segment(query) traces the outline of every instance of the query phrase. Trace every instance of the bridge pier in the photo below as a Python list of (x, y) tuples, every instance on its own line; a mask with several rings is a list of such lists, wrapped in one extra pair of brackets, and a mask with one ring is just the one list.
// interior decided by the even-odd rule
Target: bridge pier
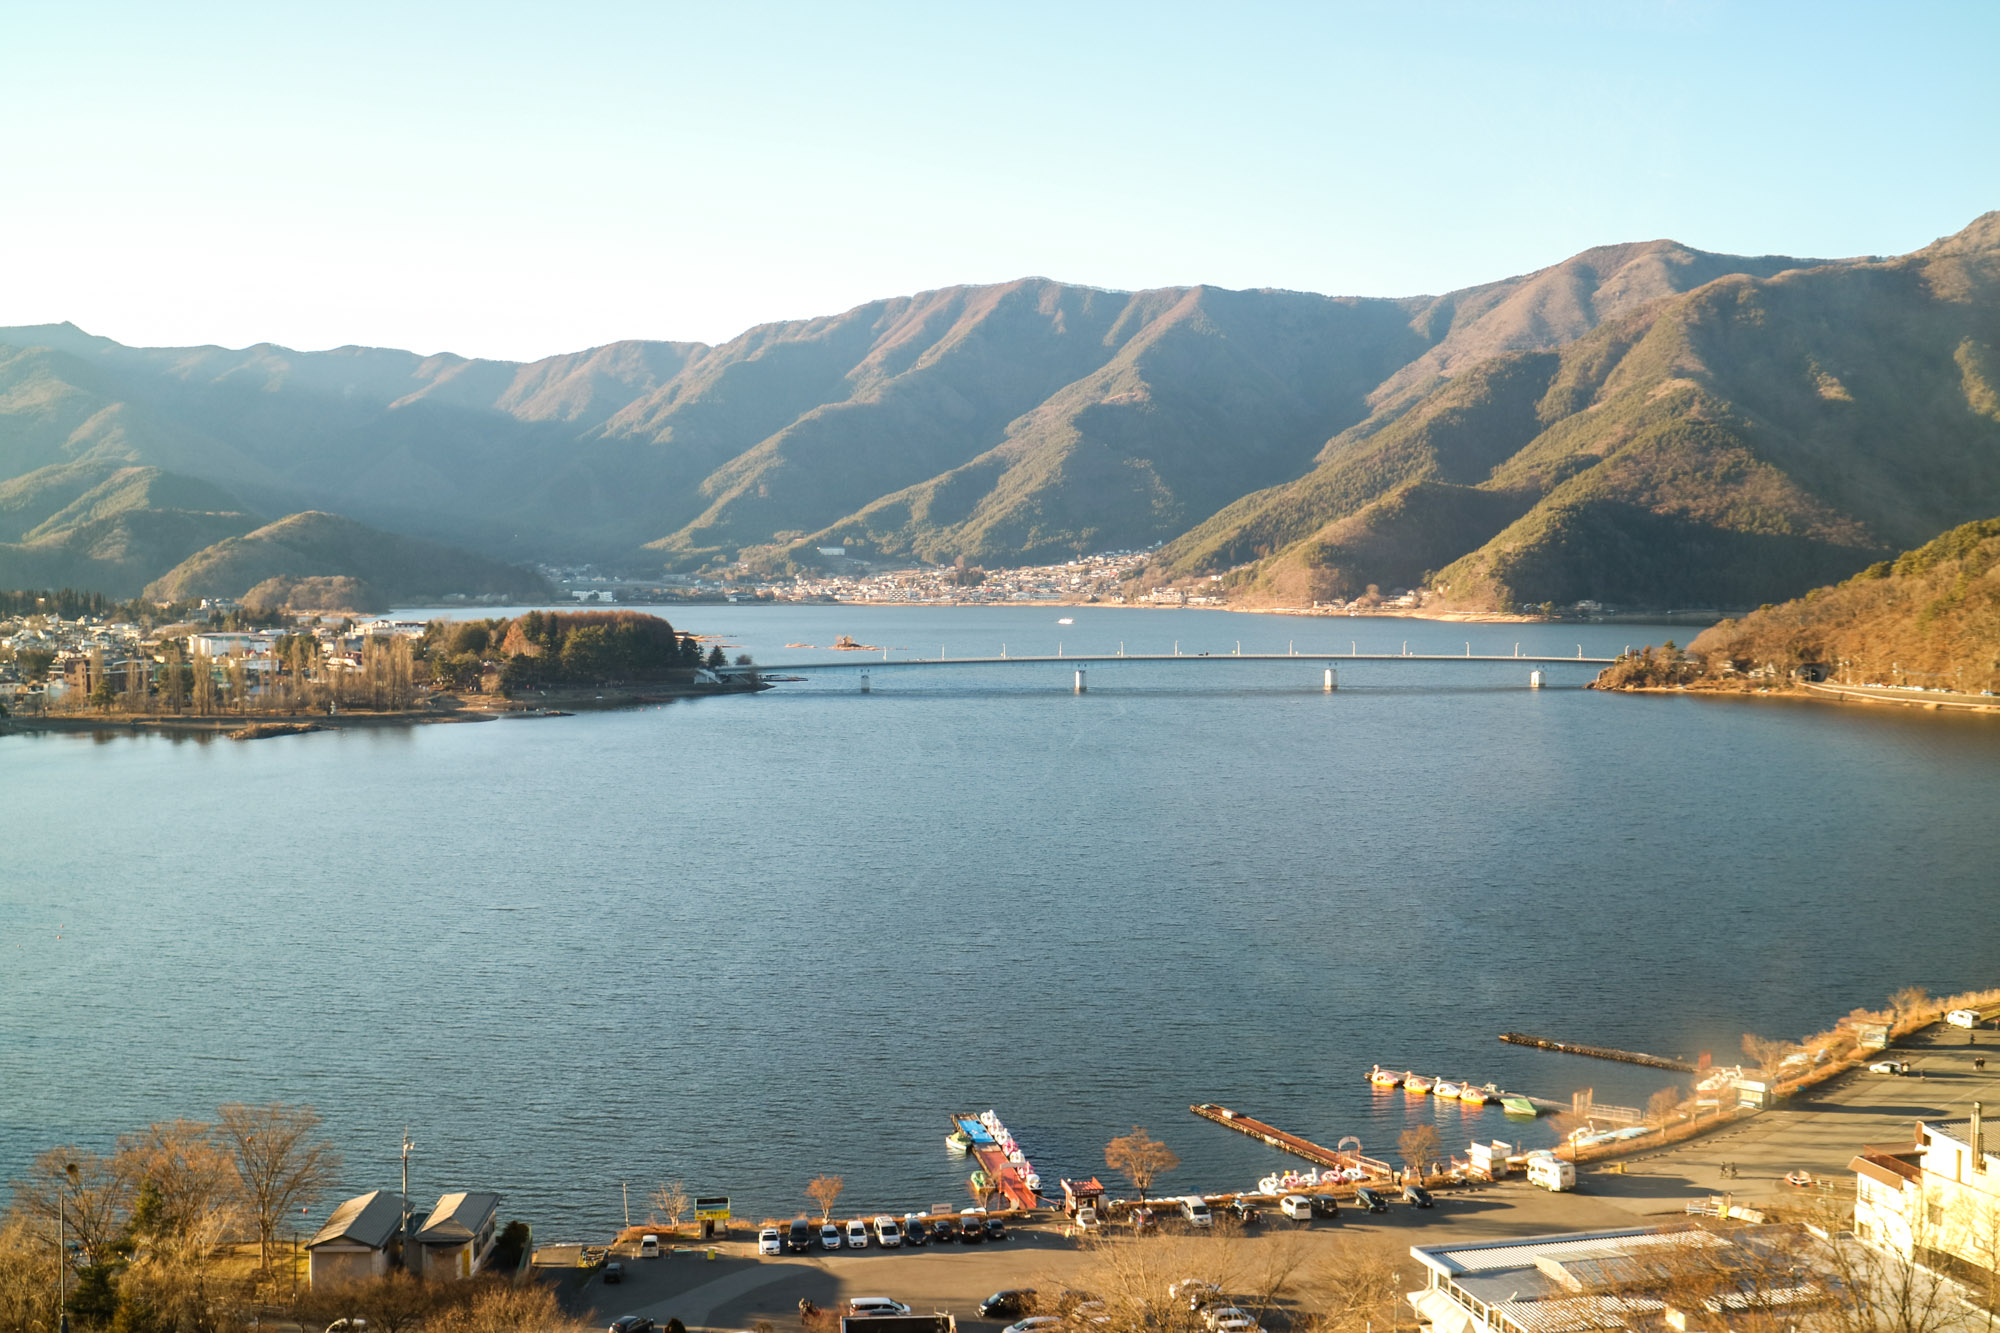
[(1323, 692), (1335, 692), (1338, 687), (1338, 674), (1336, 669), (1330, 666), (1324, 670)]
[(1530, 671), (1530, 689), (1539, 690), (1544, 687), (1545, 679), (1545, 674), (1539, 667)]
[(1087, 674), (1085, 668), (1077, 668), (1074, 674), (1074, 693), (1080, 695), (1087, 692)]
[(862, 671), (859, 677), (859, 688), (861, 693), (866, 694), (871, 692), (870, 672)]

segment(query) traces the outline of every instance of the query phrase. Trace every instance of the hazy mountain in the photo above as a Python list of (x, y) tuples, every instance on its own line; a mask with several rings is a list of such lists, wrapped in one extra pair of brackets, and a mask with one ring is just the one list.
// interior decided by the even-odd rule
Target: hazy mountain
[(306, 511), (226, 539), (193, 554), (148, 586), (145, 595), (163, 601), (215, 597), (243, 598), (254, 589), (273, 604), (284, 603), (296, 584), (313, 584), (315, 610), (323, 606), (323, 591), (336, 579), (345, 603), (353, 609), (385, 609), (392, 605), (434, 603), (454, 596), (533, 600), (550, 598), (555, 590), (539, 575), (428, 541), (392, 535), (337, 515)]
[(1592, 599), (1629, 606), (1748, 605), (1794, 595), (2000, 505), (2000, 214), (1988, 214), (1963, 232), (1905, 258), (1726, 276), (1640, 306), (1551, 352), (1495, 355), (1334, 437), (1306, 476), (1235, 503), (1161, 552), (1161, 570), (1184, 574), (1257, 562), (1235, 578), (1243, 594), (1281, 602), (1354, 595), (1370, 584), (1409, 584), (1433, 570), (1453, 600), (1469, 605)]
[(0, 484), (0, 587), (77, 587), (123, 596), (136, 595), (145, 583), (200, 549), (255, 527), (258, 521), (221, 488), (153, 468), (87, 461), (49, 466)]
[[(899, 558), (1002, 562), (1169, 541), (1158, 568), (1169, 577), (1227, 570), (1243, 594), (1288, 602), (1445, 573), (1456, 600), (1741, 601), (1783, 596), (2000, 504), (1993, 473), (1996, 369), (1990, 215), (1950, 240), (1895, 261), (1839, 262), (1712, 255), (1663, 241), (1596, 248), (1537, 272), (1436, 297), (1370, 300), (1196, 287), (1123, 294), (1035, 279), (880, 300), (834, 316), (760, 326), (720, 346), (630, 341), (524, 364), (366, 348), (132, 349), (64, 325), (0, 330), (0, 479), (73, 464), (145, 466), (226, 490), (241, 512), (336, 511), (377, 527), (516, 559), (593, 559), (635, 571), (809, 559), (812, 546), (843, 541)], [(208, 512), (180, 502), (118, 512)]]

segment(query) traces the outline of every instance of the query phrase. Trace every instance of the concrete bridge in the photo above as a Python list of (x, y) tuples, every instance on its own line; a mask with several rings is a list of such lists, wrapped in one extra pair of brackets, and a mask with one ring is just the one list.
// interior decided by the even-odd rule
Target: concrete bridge
[(1323, 664), (1322, 688), (1330, 692), (1338, 687), (1338, 666), (1342, 663), (1368, 662), (1489, 664), (1510, 663), (1530, 666), (1529, 688), (1540, 688), (1545, 680), (1541, 666), (1566, 664), (1602, 667), (1612, 664), (1616, 658), (1584, 656), (1581, 644), (1574, 656), (1533, 655), (1516, 652), (1507, 655), (1473, 654), (1469, 642), (1463, 654), (1409, 653), (1301, 653), (1294, 650), (1283, 653), (1157, 653), (1075, 654), (1029, 655), (971, 656), (906, 657), (892, 658), (885, 648), (880, 658), (853, 653), (845, 660), (714, 667), (718, 675), (738, 676), (753, 673), (767, 677), (834, 670), (859, 672), (861, 691), (868, 692), (875, 671), (926, 668), (1064, 665), (1074, 670), (1074, 691), (1086, 692), (1088, 667), (1098, 664), (1146, 664), (1207, 665), (1278, 662)]

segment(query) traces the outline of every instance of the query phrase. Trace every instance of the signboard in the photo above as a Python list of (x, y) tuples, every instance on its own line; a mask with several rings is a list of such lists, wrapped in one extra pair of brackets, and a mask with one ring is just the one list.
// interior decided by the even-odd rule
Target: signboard
[(1863, 1051), (1877, 1051), (1885, 1048), (1888, 1044), (1888, 1028), (1886, 1024), (1874, 1023), (1865, 1023), (1856, 1025), (1857, 1046)]
[(729, 1221), (731, 1216), (729, 1196), (707, 1196), (694, 1199), (695, 1214), (697, 1221)]

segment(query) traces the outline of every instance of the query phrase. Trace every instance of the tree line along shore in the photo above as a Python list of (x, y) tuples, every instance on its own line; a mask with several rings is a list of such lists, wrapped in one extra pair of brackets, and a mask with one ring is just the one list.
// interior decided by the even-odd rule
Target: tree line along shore
[(0, 594), (0, 708), (19, 725), (61, 727), (153, 725), (216, 729), (258, 721), (437, 721), (492, 710), (601, 704), (757, 688), (755, 678), (714, 671), (726, 662), (724, 651), (654, 615), (625, 611), (529, 612), (518, 617), (426, 622), (309, 618), (215, 607), (193, 620), (185, 607), (111, 606), (88, 594)]

